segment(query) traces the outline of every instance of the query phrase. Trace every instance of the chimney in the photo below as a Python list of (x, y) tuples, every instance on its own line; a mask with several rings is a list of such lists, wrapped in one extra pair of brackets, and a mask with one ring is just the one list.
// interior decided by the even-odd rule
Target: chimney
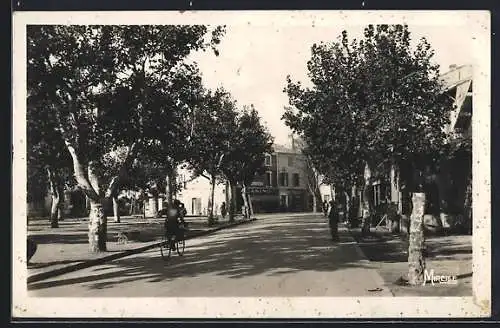
[(292, 150), (295, 150), (295, 143), (294, 134), (292, 133), (291, 132), (288, 136), (291, 142), (291, 146)]
[(453, 70), (457, 68), (457, 65), (455, 64), (451, 64), (450, 66), (449, 64), (449, 69), (452, 70)]

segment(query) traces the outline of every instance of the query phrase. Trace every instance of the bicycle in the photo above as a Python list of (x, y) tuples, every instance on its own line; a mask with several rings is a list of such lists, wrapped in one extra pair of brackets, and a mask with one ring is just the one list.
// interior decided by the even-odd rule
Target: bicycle
[(179, 226), (180, 231), (179, 235), (181, 235), (181, 239), (177, 239), (177, 235), (173, 233), (169, 243), (168, 232), (166, 228), (162, 238), (162, 242), (160, 244), (160, 250), (162, 258), (165, 259), (171, 258), (170, 257), (175, 245), (176, 252), (179, 256), (183, 256), (185, 249), (185, 230), (183, 226)]

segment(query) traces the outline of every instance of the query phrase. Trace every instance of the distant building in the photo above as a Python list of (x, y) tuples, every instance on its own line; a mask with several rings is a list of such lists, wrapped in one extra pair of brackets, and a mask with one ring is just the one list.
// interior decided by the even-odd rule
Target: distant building
[(280, 208), (286, 211), (299, 212), (312, 210), (312, 201), (309, 197), (309, 191), (307, 187), (308, 170), (305, 157), (300, 150), (296, 148), (292, 138), (292, 147), (290, 148), (284, 147), (279, 145), (275, 146), (274, 153), (277, 159), (277, 170)]
[[(260, 175), (256, 175), (253, 181), (247, 188), (254, 213), (291, 212), (312, 211), (312, 199), (306, 185), (307, 169), (304, 156), (292, 141), (290, 147), (275, 145), (272, 153), (265, 154), (264, 173)], [(190, 172), (184, 169), (179, 172), (179, 182), (183, 185), (183, 189), (176, 197), (185, 204), (189, 215), (206, 215), (210, 190), (210, 181), (204, 177), (190, 178)], [(220, 214), (220, 206), (224, 201), (229, 207), (229, 200), (226, 194), (227, 188), (225, 184), (220, 184), (215, 187), (214, 200), (215, 208)], [(239, 184), (236, 189), (236, 211), (240, 212), (243, 206), (242, 188)]]
[[(193, 179), (189, 170), (179, 167), (177, 177), (177, 183), (181, 184), (181, 191), (174, 197), (184, 203), (188, 215), (207, 215), (208, 211), (208, 204), (210, 192), (210, 181), (204, 177), (197, 177)], [(226, 194), (225, 185), (216, 184), (214, 192), (214, 214), (217, 215), (220, 211), (221, 204), (226, 201)]]

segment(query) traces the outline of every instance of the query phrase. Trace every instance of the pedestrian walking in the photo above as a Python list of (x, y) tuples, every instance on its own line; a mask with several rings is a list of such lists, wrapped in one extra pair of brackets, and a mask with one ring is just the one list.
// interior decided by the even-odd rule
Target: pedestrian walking
[(332, 240), (333, 241), (337, 241), (339, 240), (338, 233), (339, 213), (341, 208), (339, 208), (341, 205), (337, 203), (332, 200), (331, 202), (330, 200), (330, 206), (328, 215), (330, 232)]
[(327, 217), (329, 206), (328, 202), (325, 199), (322, 206), (323, 213), (325, 217)]
[(227, 213), (226, 204), (225, 202), (224, 202), (223, 201), (220, 207), (221, 215), (224, 220)]

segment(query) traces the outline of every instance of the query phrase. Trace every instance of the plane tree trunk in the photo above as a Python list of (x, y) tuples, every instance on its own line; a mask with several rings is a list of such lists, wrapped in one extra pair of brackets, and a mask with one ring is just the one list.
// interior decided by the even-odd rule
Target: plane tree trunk
[(64, 189), (61, 182), (57, 177), (55, 173), (51, 167), (47, 167), (47, 171), (52, 201), (51, 206), (50, 216), (50, 220), (51, 228), (59, 228), (59, 220), (62, 214), (61, 211), (63, 201)]
[(119, 223), (121, 222), (120, 214), (119, 209), (119, 201), (117, 196), (113, 197), (113, 208), (114, 218), (114, 222)]
[(229, 200), (228, 204), (229, 208), (229, 221), (234, 221), (237, 203), (236, 194), (237, 196), (236, 186), (236, 182), (234, 181), (228, 181), (229, 196)]
[(212, 226), (215, 222), (214, 211), (214, 199), (215, 193), (216, 177), (212, 175), (210, 179), (210, 193), (208, 203), (208, 224)]
[(250, 207), (248, 199), (247, 188), (246, 183), (242, 183), (242, 196), (244, 205), (244, 209), (243, 214), (245, 219), (248, 219), (250, 216)]
[(365, 235), (370, 233), (370, 228), (373, 208), (372, 210), (372, 194), (371, 175), (371, 171), (367, 162), (365, 166), (364, 179), (363, 200), (361, 205), (362, 207), (362, 234)]
[(409, 270), (408, 275), (408, 283), (411, 285), (418, 285), (422, 284), (424, 280), (425, 260), (423, 253), (425, 243), (424, 228), (424, 213), (426, 202), (426, 196), (424, 192), (416, 192), (412, 194), (413, 210), (410, 219), (410, 233), (409, 238), (408, 261)]
[(424, 253), (425, 243), (424, 218), (427, 202), (428, 200), (426, 196), (425, 191), (427, 184), (430, 183), (428, 174), (421, 170), (418, 167), (413, 169), (413, 174), (410, 176), (411, 180), (406, 183), (411, 194), (411, 204), (410, 226), (408, 252), (408, 284), (413, 286), (420, 285), (424, 282), (424, 273), (426, 265)]
[(69, 152), (72, 158), (75, 179), (81, 189), (88, 197), (90, 201), (90, 211), (88, 225), (88, 229), (89, 251), (93, 253), (102, 252), (107, 250), (106, 244), (107, 240), (107, 218), (105, 210), (112, 199), (118, 195), (120, 180), (124, 178), (127, 169), (133, 158), (132, 154), (136, 148), (137, 143), (132, 144), (129, 148), (124, 162), (121, 166), (118, 174), (112, 178), (105, 193), (103, 191), (100, 184), (99, 178), (96, 173), (96, 167), (95, 162), (91, 161), (84, 163), (76, 148), (69, 142), (65, 140)]

